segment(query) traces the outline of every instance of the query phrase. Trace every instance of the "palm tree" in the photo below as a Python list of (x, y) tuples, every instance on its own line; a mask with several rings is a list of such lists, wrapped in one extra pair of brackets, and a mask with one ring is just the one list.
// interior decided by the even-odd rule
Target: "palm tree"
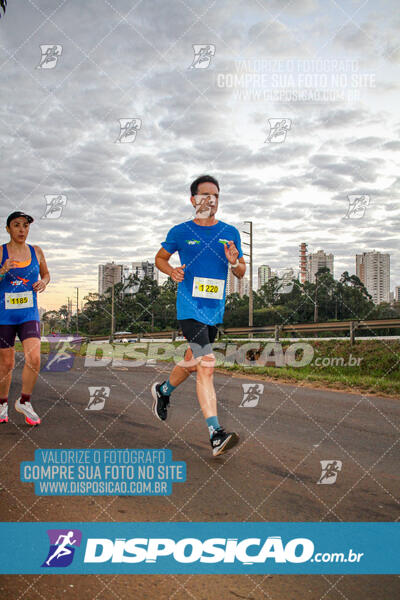
[[(0, 7), (1, 9), (2, 7), (4, 14), (6, 10), (7, 0), (0, 0)], [(1, 10), (0, 12), (0, 19), (1, 17)]]

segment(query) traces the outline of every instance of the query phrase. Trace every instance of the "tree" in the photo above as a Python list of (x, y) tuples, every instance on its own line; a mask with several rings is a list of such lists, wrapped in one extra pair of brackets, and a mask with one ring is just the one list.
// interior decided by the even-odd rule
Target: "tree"
[(55, 330), (59, 324), (59, 316), (58, 311), (54, 310), (50, 310), (50, 311), (45, 312), (42, 317), (42, 322), (43, 320), (44, 324), (48, 324), (49, 330), (51, 332)]

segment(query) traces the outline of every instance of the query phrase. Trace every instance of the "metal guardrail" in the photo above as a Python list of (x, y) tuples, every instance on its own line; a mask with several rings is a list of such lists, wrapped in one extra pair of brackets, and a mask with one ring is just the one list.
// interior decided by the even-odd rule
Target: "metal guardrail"
[[(248, 327), (248, 326), (220, 329), (222, 335), (233, 335), (261, 333), (270, 334), (274, 336), (274, 340), (278, 342), (281, 335), (285, 333), (313, 333), (343, 331), (349, 331), (351, 345), (355, 340), (355, 334), (357, 330), (370, 330), (386, 328), (400, 328), (400, 318), (398, 319), (354, 320), (317, 323), (303, 323), (293, 324), (258, 326)], [(174, 342), (178, 336), (182, 335), (180, 330), (168, 330), (160, 332), (133, 333), (128, 335), (115, 335), (114, 340), (125, 339), (135, 339), (138, 341), (150, 338), (156, 339), (165, 338), (169, 338)], [(90, 341), (96, 341), (109, 340), (111, 336), (90, 336)]]
[(262, 327), (247, 327), (231, 328), (223, 330), (225, 334), (242, 334), (267, 333), (274, 334), (275, 341), (279, 341), (281, 333), (311, 333), (343, 331), (349, 331), (351, 345), (355, 340), (355, 334), (356, 330), (370, 330), (386, 328), (400, 328), (400, 319), (378, 319), (376, 320), (356, 320), (318, 323), (306, 323), (277, 325), (273, 325)]

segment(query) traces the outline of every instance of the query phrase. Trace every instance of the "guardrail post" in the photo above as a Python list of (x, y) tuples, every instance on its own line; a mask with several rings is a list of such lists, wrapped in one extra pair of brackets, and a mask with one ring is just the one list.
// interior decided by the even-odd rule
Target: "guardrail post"
[(275, 325), (275, 342), (279, 342), (279, 338), (280, 330), (281, 329), (279, 325)]
[(350, 324), (350, 341), (351, 345), (354, 345), (355, 341), (355, 330), (357, 329), (358, 323), (359, 322), (351, 321)]
[(172, 334), (172, 342), (175, 342), (177, 336), (177, 332), (175, 331), (173, 331)]

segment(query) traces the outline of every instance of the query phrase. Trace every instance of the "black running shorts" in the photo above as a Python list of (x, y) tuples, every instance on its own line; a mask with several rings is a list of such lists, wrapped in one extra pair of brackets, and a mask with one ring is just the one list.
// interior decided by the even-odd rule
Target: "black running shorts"
[(0, 348), (9, 348), (14, 347), (16, 335), (17, 333), (21, 342), (28, 338), (41, 338), (40, 323), (39, 321), (32, 320), (17, 324), (0, 324)]
[(216, 337), (218, 330), (217, 326), (204, 324), (194, 319), (186, 319), (178, 321), (182, 331), (183, 335), (188, 341), (194, 357), (196, 358), (213, 353), (212, 345)]

